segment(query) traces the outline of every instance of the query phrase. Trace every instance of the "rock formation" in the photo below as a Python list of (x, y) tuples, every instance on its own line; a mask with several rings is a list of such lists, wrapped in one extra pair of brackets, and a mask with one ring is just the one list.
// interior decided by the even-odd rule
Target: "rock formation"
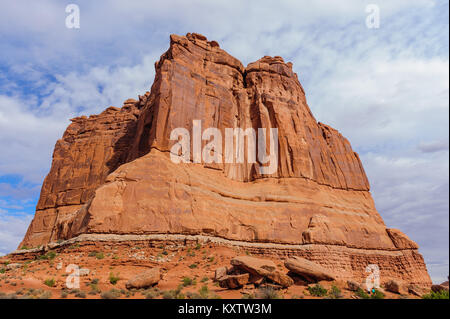
[[(216, 237), (233, 245), (248, 246), (256, 252), (303, 257), (319, 264), (338, 278), (363, 280), (367, 275), (364, 268), (369, 264), (377, 264), (380, 268), (382, 281), (393, 278), (421, 285), (430, 285), (431, 281), (416, 244), (398, 230), (387, 229), (376, 209), (369, 190), (369, 184), (360, 160), (348, 141), (337, 130), (316, 121), (307, 104), (304, 91), (290, 63), (285, 63), (281, 57), (264, 57), (246, 67), (219, 47), (216, 41), (209, 41), (202, 35), (189, 33), (185, 36), (171, 35), (169, 48), (155, 65), (156, 73), (151, 90), (137, 100), (127, 100), (122, 108), (110, 107), (100, 114), (75, 118), (55, 147), (51, 170), (44, 182), (35, 215), (21, 246), (34, 247), (87, 234), (93, 238), (105, 234), (147, 236), (163, 234)], [(259, 170), (263, 163), (173, 163), (168, 156), (175, 141), (170, 140), (171, 130), (182, 127), (191, 132), (194, 120), (201, 120), (202, 128), (216, 127), (225, 135), (225, 128), (278, 128), (279, 155), (277, 172), (263, 176)]]

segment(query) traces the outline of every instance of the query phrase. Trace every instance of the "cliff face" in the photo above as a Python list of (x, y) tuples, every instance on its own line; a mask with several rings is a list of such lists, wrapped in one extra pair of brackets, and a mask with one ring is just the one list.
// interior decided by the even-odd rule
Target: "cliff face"
[[(304, 91), (290, 63), (285, 63), (281, 57), (265, 57), (245, 67), (236, 59), (221, 49), (217, 43), (197, 34), (172, 35), (169, 49), (155, 65), (156, 73), (153, 88), (137, 101), (127, 100), (121, 109), (109, 108), (99, 115), (74, 119), (55, 147), (51, 171), (44, 182), (35, 216), (21, 245), (36, 246), (85, 234), (175, 234), (206, 235), (237, 241), (297, 245), (292, 254), (303, 255), (335, 271), (342, 278), (366, 277), (365, 266), (370, 263), (377, 263), (386, 276), (426, 285), (431, 283), (417, 245), (399, 230), (387, 229), (375, 208), (369, 189), (369, 184), (360, 160), (346, 139), (336, 130), (315, 120), (306, 102)], [(262, 175), (259, 170), (261, 163), (215, 163), (209, 164), (173, 163), (169, 156), (172, 145), (170, 134), (174, 128), (185, 128), (192, 133), (194, 120), (201, 120), (202, 128), (217, 127), (225, 137), (225, 128), (277, 128), (279, 145), (278, 168), (272, 175)]]

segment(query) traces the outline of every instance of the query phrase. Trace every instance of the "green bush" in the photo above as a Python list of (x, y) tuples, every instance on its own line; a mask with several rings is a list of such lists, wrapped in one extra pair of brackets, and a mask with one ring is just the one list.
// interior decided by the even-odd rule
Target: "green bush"
[(340, 289), (337, 286), (333, 285), (328, 293), (329, 298), (332, 299), (338, 299), (342, 298), (342, 293)]
[(98, 259), (103, 259), (104, 257), (104, 256), (103, 252), (99, 252), (95, 254), (95, 257)]
[(373, 299), (384, 299), (385, 297), (385, 295), (380, 291), (375, 289), (375, 291), (371, 293), (370, 298)]
[(193, 284), (193, 279), (192, 279), (189, 277), (184, 277), (182, 280), (183, 286), (189, 286)]
[(97, 284), (99, 283), (99, 279), (97, 278), (96, 278), (92, 280), (91, 283), (92, 284), (96, 285)]
[(209, 281), (209, 278), (205, 276), (205, 278), (204, 276), (201, 280), (201, 282), (204, 282), (202, 283)]
[(328, 291), (323, 287), (319, 284), (314, 285), (316, 286), (311, 286), (306, 289), (309, 291), (310, 295), (318, 297), (322, 297), (326, 295)]
[(208, 299), (209, 294), (209, 290), (208, 286), (205, 285), (203, 286), (199, 289), (199, 295), (204, 299)]
[(41, 255), (40, 254), (39, 259), (44, 260), (53, 260), (56, 256), (57, 254), (55, 252), (51, 251), (46, 254)]
[(194, 264), (192, 264), (188, 267), (192, 269), (199, 267), (198, 266), (195, 262)]
[(115, 275), (111, 272), (109, 275), (109, 279), (110, 283), (114, 285), (118, 283), (116, 282), (118, 282), (120, 278), (119, 279), (119, 274)]
[(51, 279), (46, 279), (44, 282), (45, 285), (49, 287), (54, 287), (55, 285), (55, 281), (52, 277)]
[(441, 290), (437, 292), (432, 291), (428, 294), (423, 295), (422, 298), (425, 299), (449, 299), (449, 291), (447, 290)]
[(91, 289), (89, 293), (90, 294), (96, 294), (100, 292), (100, 289), (99, 289), (97, 284), (91, 283), (90, 285), (90, 289)]
[(366, 291), (361, 288), (357, 288), (359, 289), (355, 292), (356, 296), (357, 296), (362, 299), (369, 299), (370, 297), (367, 293)]
[(6, 269), (4, 268), (0, 268), (0, 274), (4, 274), (6, 271)]
[(375, 289), (371, 294), (369, 294), (364, 290), (361, 288), (357, 288), (359, 289), (355, 292), (358, 297), (362, 299), (384, 299), (385, 297), (385, 295), (380, 291)]

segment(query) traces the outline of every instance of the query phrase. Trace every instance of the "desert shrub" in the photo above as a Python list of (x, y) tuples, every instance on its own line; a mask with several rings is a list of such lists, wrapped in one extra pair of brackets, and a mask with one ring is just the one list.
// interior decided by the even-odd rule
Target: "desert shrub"
[(83, 291), (79, 291), (79, 292), (75, 294), (75, 297), (82, 298), (86, 298), (86, 293)]
[(42, 299), (50, 299), (52, 295), (53, 294), (49, 291), (46, 291), (44, 292), (37, 298)]
[(199, 266), (195, 263), (190, 265), (189, 264), (189, 268), (193, 269), (198, 267)]
[(174, 299), (174, 295), (172, 291), (164, 291), (162, 294), (163, 299)]
[(449, 291), (447, 290), (441, 290), (437, 292), (432, 291), (428, 294), (423, 295), (422, 298), (425, 299), (449, 299)]
[(119, 279), (119, 274), (115, 275), (111, 272), (109, 275), (109, 279), (110, 283), (114, 285), (118, 282), (120, 278)]
[(199, 295), (204, 299), (208, 299), (209, 295), (209, 290), (208, 286), (205, 285), (203, 286), (199, 289)]
[(371, 293), (370, 298), (371, 299), (384, 299), (385, 297), (385, 295), (380, 291), (375, 289), (374, 292)]
[(47, 253), (39, 256), (38, 258), (42, 260), (53, 260), (56, 256), (57, 254), (53, 251), (51, 251)]
[(179, 285), (176, 289), (167, 291), (164, 291), (162, 294), (163, 299), (184, 299), (185, 297), (185, 295), (181, 292), (183, 287), (183, 285)]
[(0, 268), (0, 274), (4, 274), (6, 271), (6, 269), (4, 268)]
[(342, 298), (342, 293), (340, 289), (337, 286), (333, 285), (328, 293), (329, 298), (333, 299), (337, 299)]
[(103, 252), (100, 252), (96, 253), (95, 257), (98, 259), (103, 259), (104, 257), (104, 256)]
[(182, 283), (184, 287), (189, 286), (193, 284), (193, 279), (189, 277), (185, 277), (182, 279)]
[(22, 288), (16, 291), (17, 296), (18, 295), (23, 295), (25, 290), (26, 289)]
[(91, 280), (91, 284), (95, 284), (95, 285), (99, 283), (99, 279), (98, 278), (94, 278), (96, 279)]
[(202, 245), (199, 243), (197, 243), (195, 247), (196, 251), (197, 250), (201, 249)]
[(110, 290), (102, 293), (101, 296), (102, 299), (116, 299), (120, 297), (121, 295), (120, 291), (116, 289), (112, 289)]
[(355, 292), (358, 297), (362, 299), (384, 299), (385, 297), (385, 295), (380, 291), (375, 289), (372, 293), (368, 293), (364, 290), (361, 288), (357, 288), (359, 289)]
[(156, 298), (159, 294), (159, 292), (152, 289), (150, 289), (144, 292), (144, 294), (146, 299), (152, 299)]
[(64, 299), (67, 298), (68, 294), (67, 292), (63, 291), (62, 291), (60, 295), (60, 298)]
[(201, 299), (201, 297), (198, 293), (192, 292), (187, 292), (186, 295), (187, 298), (190, 299)]
[(209, 278), (205, 276), (205, 278), (204, 276), (201, 280), (201, 282), (204, 282), (202, 283), (209, 281)]
[(369, 299), (370, 297), (367, 292), (362, 289), (363, 288), (358, 288), (355, 293), (356, 295), (357, 296), (362, 299)]
[(99, 289), (97, 284), (91, 283), (90, 286), (90, 290), (89, 294), (94, 295), (92, 294), (96, 294), (100, 292), (100, 289)]
[(281, 297), (276, 290), (271, 287), (263, 287), (265, 288), (260, 288), (256, 294), (256, 297), (259, 299), (281, 299)]
[(316, 286), (311, 286), (306, 289), (309, 291), (310, 295), (318, 297), (322, 297), (326, 295), (328, 291), (324, 287), (319, 284), (314, 285)]
[(45, 285), (49, 287), (54, 287), (55, 285), (55, 281), (52, 277), (51, 279), (46, 279), (44, 282)]

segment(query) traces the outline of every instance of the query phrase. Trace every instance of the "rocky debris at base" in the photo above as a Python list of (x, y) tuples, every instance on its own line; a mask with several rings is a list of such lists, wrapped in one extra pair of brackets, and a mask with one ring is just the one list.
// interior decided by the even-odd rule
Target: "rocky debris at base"
[(308, 282), (316, 282), (324, 280), (331, 281), (335, 280), (335, 278), (328, 270), (321, 266), (313, 262), (303, 258), (297, 257), (293, 257), (287, 259), (284, 263), (285, 267), (294, 273), (298, 275), (304, 279)]
[(424, 288), (413, 284), (410, 284), (408, 287), (408, 293), (415, 296), (420, 297), (421, 297), (429, 292), (429, 289)]
[(137, 275), (131, 279), (126, 283), (126, 288), (128, 289), (137, 288), (137, 289), (150, 287), (158, 283), (161, 278), (161, 272), (160, 268), (156, 267), (149, 270), (143, 272)]
[(232, 267), (221, 267), (215, 270), (215, 280), (218, 281), (220, 286), (224, 288), (234, 289), (235, 288), (242, 287), (248, 283), (258, 286), (264, 283), (268, 282), (284, 288), (288, 287), (294, 284), (293, 279), (277, 270), (276, 271), (276, 266), (272, 261), (264, 259), (247, 256), (240, 256), (233, 258), (230, 262)]
[(249, 280), (250, 274), (246, 273), (242, 274), (232, 275), (226, 275), (219, 280), (219, 286), (223, 288), (232, 289), (241, 288), (249, 282)]
[(398, 280), (389, 280), (388, 282), (384, 283), (384, 288), (388, 291), (398, 294), (406, 294), (408, 291), (408, 289), (402, 281)]
[(6, 264), (6, 269), (9, 270), (11, 270), (19, 268), (23, 265), (19, 263), (11, 263), (7, 265)]
[(437, 293), (438, 292), (445, 291), (449, 291), (449, 289), (448, 285), (446, 286), (442, 284), (437, 284), (439, 285), (432, 285), (431, 289), (432, 291)]
[(358, 291), (359, 289), (363, 289), (363, 285), (351, 280), (348, 280), (347, 283), (347, 289), (351, 291)]

